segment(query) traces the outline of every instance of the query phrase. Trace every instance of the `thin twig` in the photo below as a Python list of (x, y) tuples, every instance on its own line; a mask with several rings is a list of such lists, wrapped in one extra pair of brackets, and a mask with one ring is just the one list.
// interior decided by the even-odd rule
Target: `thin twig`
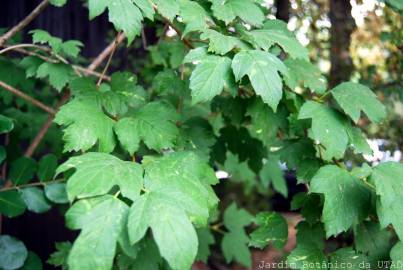
[(118, 39), (120, 35), (120, 32), (116, 37), (114, 42), (113, 45), (112, 49), (110, 53), (106, 64), (102, 72), (102, 76), (100, 76), (98, 81), (97, 84), (98, 88), (101, 85), (103, 76), (105, 75), (110, 65), (114, 54), (118, 45), (119, 44)]
[[(115, 42), (113, 42), (107, 46), (93, 61), (89, 66), (88, 69), (93, 71), (96, 70), (97, 67), (100, 66), (103, 61), (109, 56), (112, 51), (114, 46), (115, 46)], [(118, 34), (117, 41), (119, 45), (126, 37), (124, 33)]]
[(2, 81), (0, 81), (0, 87), (4, 88), (5, 90), (10, 92), (19, 97), (25, 100), (38, 107), (52, 115), (56, 114), (55, 110), (36, 99), (11, 86)]
[(24, 188), (29, 187), (41, 186), (45, 186), (49, 184), (60, 183), (66, 181), (66, 179), (58, 179), (56, 180), (44, 182), (38, 182), (26, 184), (15, 186), (7, 187), (0, 189), (0, 192), (8, 191), (11, 190)]
[(33, 20), (46, 8), (49, 3), (48, 0), (43, 0), (30, 14), (6, 33), (2, 36), (0, 38), (0, 46), (2, 45), (25, 27)]
[[(46, 62), (53, 63), (57, 63), (61, 62), (59, 60), (44, 56), (35, 52), (27, 50), (23, 48), (14, 46), (13, 51), (23, 54), (37, 57), (45, 61)], [(81, 72), (85, 75), (91, 75), (97, 77), (102, 77), (102, 74), (100, 73), (78, 65), (71, 65), (71, 66)], [(109, 81), (111, 80), (110, 76), (104, 75), (103, 76), (103, 80)], [(12, 46), (10, 46), (5, 47), (8, 48)]]
[(143, 45), (143, 49), (146, 50), (147, 50), (148, 46), (148, 44), (144, 29), (144, 27), (142, 27), (141, 32), (142, 41)]

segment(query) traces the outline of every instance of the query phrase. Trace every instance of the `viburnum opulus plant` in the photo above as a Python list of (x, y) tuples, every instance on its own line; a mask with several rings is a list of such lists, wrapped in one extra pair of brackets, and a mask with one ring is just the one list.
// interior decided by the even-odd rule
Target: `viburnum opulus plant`
[[(288, 238), (288, 223), (280, 213), (268, 211), (267, 198), (272, 190), (288, 197), (288, 192), (280, 164), (296, 172), (297, 182), (306, 185), (306, 191), (292, 197), (292, 210), (300, 209), (303, 219), (297, 226), (297, 247), (286, 257), (290, 268), (331, 268), (330, 263), (344, 262), (355, 268), (375, 268), (378, 260), (403, 260), (403, 188), (403, 165), (389, 161), (372, 167), (361, 156), (372, 153), (364, 134), (356, 125), (364, 113), (370, 121), (378, 123), (387, 116), (385, 108), (369, 88), (356, 82), (344, 82), (329, 90), (318, 68), (310, 62), (308, 51), (281, 20), (266, 19), (258, 0), (88, 0), (90, 20), (106, 12), (117, 32), (115, 40), (86, 69), (78, 65), (81, 42), (73, 40), (64, 41), (42, 30), (31, 31), (32, 44), (16, 44), (9, 40), (16, 31), (12, 29), (1, 37), (0, 75), (1, 99), (0, 131), (8, 136), (34, 140), (23, 157), (7, 151), (12, 146), (0, 146), (0, 161), (9, 163), (5, 184), (0, 193), (0, 214), (14, 218), (27, 210), (40, 214), (60, 204), (69, 208), (65, 213), (66, 227), (81, 231), (73, 243), (58, 243), (48, 263), (70, 270), (153, 269), (189, 270), (196, 260), (209, 260), (210, 249), (220, 250), (225, 263), (235, 262), (251, 267), (251, 249), (271, 246), (282, 249)], [(160, 41), (147, 47), (144, 69), (139, 71), (140, 79), (130, 71), (120, 71), (107, 75), (115, 51), (125, 38), (129, 47), (141, 33), (143, 25), (153, 25), (159, 29)], [(41, 263), (35, 254), (27, 250), (22, 242), (10, 236), (0, 236), (0, 269), (41, 269)], [(235, 203), (221, 205), (214, 187), (220, 183), (222, 195), (235, 184), (241, 186), (246, 199), (253, 195), (266, 207), (246, 210)], [(53, 135), (45, 142), (41, 141), (53, 120), (63, 131), (63, 154), (60, 155), (57, 129), (53, 126)], [(351, 239), (342, 248), (330, 250), (325, 247), (327, 239), (340, 236)], [(46, 143), (52, 152), (37, 161), (31, 158), (39, 143)], [(214, 173), (218, 170), (229, 172), (229, 179), (219, 181)], [(52, 0), (51, 4), (62, 7), (67, 0)], [(102, 73), (94, 71), (104, 59), (106, 63)], [(29, 136), (40, 125), (45, 124), (33, 139)], [(34, 85), (40, 85), (44, 90), (34, 92)], [(22, 54), (23, 58), (15, 58), (10, 52)], [(13, 93), (19, 97), (14, 103)], [(55, 98), (55, 90), (61, 94)], [(45, 100), (55, 106), (47, 106)]]

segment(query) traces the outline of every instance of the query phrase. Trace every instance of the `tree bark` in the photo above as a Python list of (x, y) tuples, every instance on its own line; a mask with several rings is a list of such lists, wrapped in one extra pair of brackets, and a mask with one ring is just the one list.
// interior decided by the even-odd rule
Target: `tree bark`
[(355, 21), (351, 14), (352, 7), (349, 0), (330, 0), (329, 18), (331, 22), (330, 35), (330, 54), (331, 68), (329, 78), (329, 86), (333, 87), (342, 82), (350, 79), (351, 74), (354, 68), (349, 49), (351, 40), (351, 35), (356, 27)]
[(290, 17), (290, 1), (288, 0), (277, 0), (275, 1), (276, 9), (276, 18), (285, 22), (288, 22)]

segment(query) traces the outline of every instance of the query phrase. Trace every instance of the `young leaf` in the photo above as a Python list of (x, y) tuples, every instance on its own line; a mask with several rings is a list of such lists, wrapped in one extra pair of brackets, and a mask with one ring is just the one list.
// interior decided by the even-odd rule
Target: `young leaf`
[(28, 210), (29, 210), (36, 213), (42, 213), (47, 212), (52, 207), (46, 199), (42, 189), (40, 189), (36, 187), (28, 187), (21, 190), (21, 196), (27, 206)]
[(141, 27), (141, 22), (143, 17), (138, 7), (130, 0), (110, 0), (108, 1), (90, 0), (88, 5), (90, 14), (90, 20), (98, 16), (105, 11), (106, 8), (108, 8), (109, 14), (109, 21), (114, 24), (116, 30), (120, 31), (121, 30), (126, 34), (128, 39), (129, 45), (139, 33), (140, 35)]
[(67, 192), (69, 200), (72, 201), (76, 198), (83, 198), (106, 194), (110, 191), (112, 187), (116, 185), (119, 186), (123, 196), (134, 200), (139, 194), (143, 184), (143, 179), (142, 177), (143, 171), (139, 165), (133, 162), (123, 161), (109, 154), (92, 152), (71, 158), (57, 168), (57, 175), (72, 168), (76, 168), (76, 172), (70, 177), (67, 183)]
[(331, 90), (333, 96), (341, 107), (351, 118), (356, 124), (360, 117), (360, 112), (363, 111), (368, 117), (371, 121), (375, 122), (379, 122), (386, 117), (386, 112), (385, 108), (382, 103), (378, 100), (376, 95), (369, 88), (364, 85), (357, 83), (349, 82), (345, 82), (340, 84)]
[(255, 222), (259, 227), (250, 234), (251, 242), (250, 240), (250, 245), (261, 249), (265, 247), (271, 242), (275, 248), (280, 249), (284, 247), (287, 242), (288, 238), (288, 228), (287, 221), (279, 214), (272, 212), (261, 212), (255, 217)]
[(231, 23), (237, 16), (247, 23), (257, 26), (261, 26), (265, 18), (263, 13), (257, 5), (251, 0), (229, 0), (225, 1), (221, 0), (209, 0), (213, 3), (212, 8), (215, 17), (220, 20), (224, 21), (227, 24)]
[(368, 205), (370, 205), (371, 195), (370, 191), (356, 178), (352, 176), (346, 171), (334, 165), (326, 165), (319, 169), (316, 175), (311, 179), (310, 192), (324, 194), (325, 200), (323, 212), (323, 220), (325, 224), (326, 232), (326, 237), (335, 236), (344, 231), (346, 231), (354, 224), (356, 224), (368, 215)]
[(221, 34), (221, 33), (211, 29), (205, 29), (200, 36), (201, 39), (207, 39), (209, 40), (209, 44), (208, 51), (211, 52), (222, 55), (224, 55), (232, 50), (237, 47), (239, 48), (246, 47), (247, 49), (247, 46), (241, 42), (238, 38)]
[(61, 107), (60, 111), (58, 112), (54, 121), (58, 124), (68, 126), (68, 127), (64, 129), (65, 151), (77, 151), (81, 150), (85, 151), (91, 148), (98, 142), (98, 150), (102, 152), (111, 152), (115, 146), (115, 141), (113, 131), (114, 121), (104, 114), (95, 101), (85, 100), (73, 100)]
[(68, 257), (67, 263), (70, 270), (88, 269), (111, 270), (115, 253), (118, 235), (124, 227), (123, 219), (128, 210), (128, 206), (118, 199), (109, 195), (104, 196), (76, 202), (66, 213), (66, 222), (69, 228), (74, 229), (81, 229), (81, 233), (75, 241)]
[(8, 235), (0, 235), (0, 268), (5, 269), (17, 269), (23, 266), (24, 263), (28, 256), (28, 252), (23, 242), (15, 238)]
[(0, 192), (0, 213), (5, 216), (11, 218), (18, 216), (24, 213), (26, 208), (26, 205), (21, 197), (21, 195), (18, 191), (14, 190), (10, 190), (8, 191), (4, 191)]
[(230, 75), (231, 59), (227, 57), (214, 56), (210, 55), (203, 58), (199, 64), (197, 65), (190, 78), (190, 88), (192, 91), (192, 103), (195, 104), (199, 102), (204, 102), (212, 100), (215, 96), (220, 94), (223, 90), (224, 86), (229, 87), (227, 79)]
[(288, 76), (288, 72), (286, 67), (281, 60), (272, 54), (267, 52), (256, 50), (250, 50), (246, 51), (241, 51), (240, 53), (236, 54), (232, 62), (232, 67), (235, 78), (238, 81), (247, 74), (257, 95), (261, 96), (263, 101), (269, 105), (275, 112), (282, 97), (282, 88), (283, 84), (278, 72), (282, 73), (284, 76)]
[(248, 225), (252, 222), (253, 218), (248, 212), (242, 209), (237, 209), (236, 203), (233, 203), (225, 210), (224, 215), (224, 224), (229, 231), (228, 233), (225, 233), (221, 244), (225, 259), (229, 263), (234, 260), (248, 267), (250, 267), (252, 263), (251, 256), (250, 252), (247, 246), (250, 240), (245, 232), (244, 227)]
[(67, 259), (72, 246), (73, 245), (69, 242), (59, 242), (55, 244), (56, 250), (56, 251), (52, 253), (47, 261), (47, 263), (56, 267), (61, 267), (62, 269), (63, 270), (67, 270)]
[(403, 165), (395, 162), (386, 162), (380, 164), (374, 168), (370, 178), (375, 183), (376, 189), (376, 193), (379, 197), (377, 204), (377, 210), (380, 221), (381, 227), (385, 228), (391, 223), (400, 239), (403, 239), (403, 216), (395, 214), (403, 212), (403, 196), (400, 191), (403, 187), (402, 174), (403, 176)]
[(312, 138), (317, 141), (325, 147), (323, 159), (329, 160), (333, 157), (338, 158), (342, 158), (349, 142), (349, 137), (346, 128), (348, 124), (347, 120), (340, 114), (336, 111), (324, 105), (311, 101), (307, 101), (302, 107), (299, 113), (298, 119), (305, 119), (312, 118)]
[(56, 89), (60, 92), (66, 85), (70, 79), (73, 71), (71, 67), (65, 64), (61, 63), (50, 63), (46, 62), (42, 64), (38, 67), (37, 74), (37, 78), (42, 78), (49, 77), (49, 83)]
[(178, 120), (178, 116), (173, 107), (166, 103), (158, 102), (152, 102), (139, 109), (130, 117), (123, 118), (115, 125), (115, 131), (121, 144), (131, 155), (138, 150), (140, 141), (143, 141), (151, 149), (158, 151), (160, 151), (165, 148), (173, 147), (177, 136), (178, 136), (179, 132), (175, 122)]

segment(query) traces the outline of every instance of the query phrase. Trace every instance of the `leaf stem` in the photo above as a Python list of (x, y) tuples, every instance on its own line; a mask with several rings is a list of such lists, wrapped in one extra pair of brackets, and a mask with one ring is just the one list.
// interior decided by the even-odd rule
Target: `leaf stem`
[(66, 179), (58, 179), (56, 180), (44, 182), (38, 182), (26, 184), (15, 186), (7, 187), (0, 189), (0, 192), (2, 192), (17, 189), (17, 190), (22, 188), (29, 187), (41, 186), (45, 186), (49, 184), (60, 183), (66, 181)]
[(113, 43), (113, 46), (108, 58), (107, 62), (100, 76), (98, 81), (97, 84), (98, 88), (101, 85), (103, 78), (107, 71), (110, 65), (114, 54), (119, 43), (119, 41), (118, 40), (121, 33), (118, 33)]

